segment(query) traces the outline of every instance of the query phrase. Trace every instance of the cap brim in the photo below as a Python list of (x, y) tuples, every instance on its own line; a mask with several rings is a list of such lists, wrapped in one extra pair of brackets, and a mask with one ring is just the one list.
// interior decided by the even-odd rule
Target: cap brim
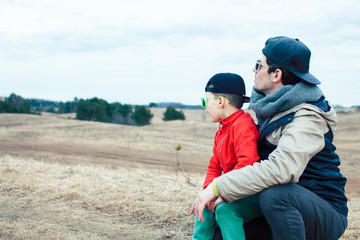
[(250, 97), (245, 96), (241, 96), (243, 97), (243, 102), (245, 103), (249, 103), (250, 101)]
[(321, 84), (321, 82), (314, 76), (310, 73), (302, 73), (294, 71), (287, 69), (295, 75), (307, 82), (311, 84), (317, 85), (315, 84)]

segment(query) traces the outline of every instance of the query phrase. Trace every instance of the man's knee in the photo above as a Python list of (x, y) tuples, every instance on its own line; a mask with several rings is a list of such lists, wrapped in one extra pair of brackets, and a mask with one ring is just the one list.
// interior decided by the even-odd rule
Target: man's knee
[(271, 213), (273, 210), (278, 208), (283, 204), (285, 204), (283, 196), (291, 189), (293, 188), (295, 184), (286, 184), (282, 185), (278, 185), (270, 187), (266, 189), (259, 193), (259, 204), (265, 216), (267, 213)]
[(278, 186), (274, 186), (269, 188), (268, 188), (259, 193), (259, 204), (263, 212), (269, 211), (270, 210), (271, 212), (271, 209), (268, 209), (273, 207), (275, 202), (279, 200), (279, 190)]

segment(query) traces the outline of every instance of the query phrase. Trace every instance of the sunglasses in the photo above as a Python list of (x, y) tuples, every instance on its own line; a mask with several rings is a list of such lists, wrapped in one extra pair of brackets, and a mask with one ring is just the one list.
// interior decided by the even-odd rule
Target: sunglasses
[[(201, 99), (201, 103), (203, 108), (206, 109), (207, 103), (207, 99), (216, 99), (220, 97), (221, 96), (215, 96), (213, 97), (202, 97)], [(224, 97), (222, 98), (226, 99), (230, 104), (231, 102), (231, 101)]]
[(264, 65), (262, 64), (260, 59), (256, 61), (254, 69), (256, 71), (260, 71), (260, 70), (262, 66), (266, 67), (270, 67), (266, 65)]

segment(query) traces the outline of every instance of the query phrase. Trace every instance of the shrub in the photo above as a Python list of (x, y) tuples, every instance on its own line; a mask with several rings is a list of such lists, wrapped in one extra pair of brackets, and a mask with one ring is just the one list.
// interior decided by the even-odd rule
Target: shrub
[(151, 107), (155, 107), (156, 109), (157, 105), (158, 104), (151, 102), (149, 105), (150, 109)]
[(108, 119), (107, 112), (108, 104), (105, 100), (99, 99), (95, 97), (89, 100), (83, 100), (81, 99), (78, 104), (76, 114), (76, 119), (83, 120), (106, 122)]
[(131, 114), (133, 110), (132, 106), (130, 105), (118, 103), (111, 103), (113, 104), (109, 104), (107, 113), (109, 117), (109, 122), (113, 123), (124, 124), (133, 124), (133, 120), (131, 118)]
[(163, 115), (164, 116), (163, 119), (164, 121), (179, 120), (185, 120), (185, 118), (184, 113), (180, 110), (181, 111), (177, 111), (174, 107), (170, 106), (169, 105)]
[(144, 106), (136, 106), (134, 111), (132, 115), (133, 120), (135, 121), (137, 125), (146, 125), (150, 124), (150, 122), (153, 116), (154, 115), (150, 113), (152, 112)]
[(16, 95), (17, 94), (12, 93), (9, 97), (4, 100), (6, 101), (1, 102), (0, 107), (0, 112), (7, 113), (31, 113), (29, 100), (28, 101), (24, 99), (20, 96)]

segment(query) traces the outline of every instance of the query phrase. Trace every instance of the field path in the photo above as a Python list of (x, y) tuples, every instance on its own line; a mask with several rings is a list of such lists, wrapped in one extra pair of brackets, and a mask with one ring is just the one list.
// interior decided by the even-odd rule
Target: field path
[[(137, 167), (140, 165), (149, 165), (153, 167), (166, 168), (174, 168), (175, 165), (174, 154), (164, 153), (159, 154), (154, 151), (145, 151), (120, 147), (88, 146), (69, 144), (43, 143), (36, 142), (32, 143), (26, 142), (17, 142), (0, 140), (1, 149), (10, 155), (14, 156), (41, 159), (48, 162), (58, 162), (68, 164), (83, 164), (102, 165), (110, 167)], [(201, 164), (185, 162), (181, 166), (188, 171), (199, 171), (203, 170), (205, 166)]]

